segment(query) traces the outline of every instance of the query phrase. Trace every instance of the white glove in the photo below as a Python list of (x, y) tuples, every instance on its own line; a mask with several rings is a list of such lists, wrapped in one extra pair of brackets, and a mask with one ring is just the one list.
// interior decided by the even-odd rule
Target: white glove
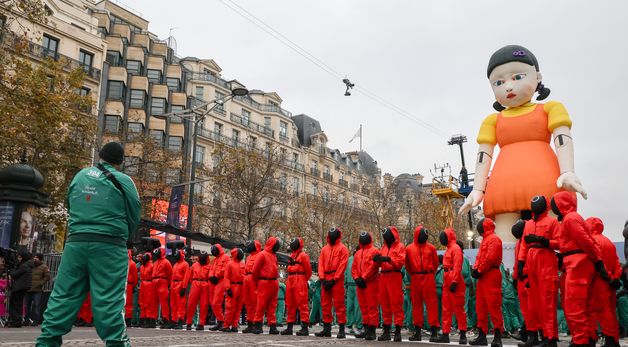
[(573, 192), (577, 192), (586, 200), (588, 196), (581, 183), (579, 179), (574, 172), (566, 172), (561, 174), (557, 180), (557, 187), (563, 189)]
[(459, 215), (461, 215), (465, 214), (471, 210), (472, 208), (477, 206), (482, 202), (484, 195), (485, 194), (481, 191), (477, 190), (472, 190), (470, 194), (466, 198), (464, 203), (459, 210)]

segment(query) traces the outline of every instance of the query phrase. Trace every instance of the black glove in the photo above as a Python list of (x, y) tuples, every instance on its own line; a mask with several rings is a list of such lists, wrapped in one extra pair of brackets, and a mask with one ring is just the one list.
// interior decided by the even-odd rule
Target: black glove
[(457, 288), (457, 282), (456, 284), (455, 282), (451, 284), (449, 290), (451, 291), (449, 292), (455, 293)]
[(322, 284), (325, 290), (331, 290), (335, 284), (336, 281), (332, 279), (333, 280), (325, 280)]
[(618, 279), (614, 279), (609, 283), (612, 289), (616, 291), (620, 289), (622, 284), (621, 285), (621, 281)]
[(185, 297), (186, 290), (185, 288), (181, 288), (179, 291), (179, 296), (181, 297)]
[(295, 265), (296, 263), (294, 259), (290, 257), (288, 260), (288, 265)]
[(479, 279), (481, 277), (481, 273), (476, 269), (473, 269), (472, 273), (471, 274), (472, 277), (476, 279)]
[(524, 239), (526, 243), (531, 243), (538, 242), (538, 236), (534, 234), (531, 234), (524, 236)]
[(513, 282), (513, 286), (515, 290), (516, 292), (517, 290), (517, 279), (513, 279), (512, 284)]
[(563, 269), (563, 264), (564, 266), (563, 260), (563, 256), (559, 253), (557, 253), (558, 261), (558, 269), (561, 270)]
[(226, 295), (231, 298), (233, 297), (233, 293), (231, 289), (229, 288), (225, 290)]
[(517, 268), (518, 276), (521, 278), (523, 278), (524, 274), (524, 270), (525, 262), (523, 261), (518, 261), (517, 264)]
[(215, 285), (216, 284), (218, 284), (219, 280), (216, 276), (211, 276), (209, 279), (210, 282)]
[(379, 254), (373, 257), (373, 261), (379, 263), (386, 262), (390, 262), (391, 260), (391, 258), (386, 256), (383, 256)]
[(549, 248), (550, 240), (542, 236), (539, 236), (534, 234), (530, 234), (525, 236), (524, 239), (526, 243), (539, 243), (544, 246), (544, 247)]
[(366, 283), (364, 279), (362, 278), (357, 278), (356, 277), (355, 282), (358, 287), (363, 289), (366, 288)]
[(610, 277), (607, 272), (603, 262), (602, 260), (597, 260), (599, 261), (595, 262), (595, 269), (598, 273), (601, 278), (606, 281), (609, 282), (611, 281)]

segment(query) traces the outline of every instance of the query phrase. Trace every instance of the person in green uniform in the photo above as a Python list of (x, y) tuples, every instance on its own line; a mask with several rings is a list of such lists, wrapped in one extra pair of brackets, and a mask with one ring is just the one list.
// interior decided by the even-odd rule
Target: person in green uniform
[(36, 347), (61, 346), (62, 336), (68, 333), (88, 292), (91, 297), (94, 323), (98, 336), (109, 346), (130, 346), (124, 319), (124, 311), (128, 264), (127, 241), (136, 230), (139, 223), (141, 206), (137, 190), (131, 178), (117, 169), (124, 159), (124, 149), (119, 143), (111, 142), (103, 146), (99, 153), (100, 162), (97, 166), (84, 169), (75, 175), (70, 185), (67, 196), (67, 205), (69, 214), (67, 239), (56, 281), (45, 312), (41, 335), (37, 338)]
[(403, 292), (404, 294), (403, 308), (404, 312), (404, 321), (403, 326), (413, 332), (415, 329), (413, 324), (412, 311), (412, 305), (410, 293), (410, 285), (411, 287), (410, 281), (410, 277), (407, 272), (405, 266), (402, 269)]
[(321, 301), (320, 292), (321, 286), (320, 281), (318, 278), (315, 280), (310, 280), (310, 288), (309, 292), (311, 299), (310, 325), (316, 324), (321, 322), (322, 315), (321, 306)]
[[(348, 264), (345, 273), (344, 286), (345, 284), (346, 308), (346, 312), (347, 318), (346, 327), (349, 328), (349, 334), (355, 335), (362, 331), (363, 328), (361, 312), (357, 298), (356, 284), (351, 273), (351, 269), (354, 258), (352, 254), (348, 259)], [(357, 328), (358, 332), (355, 332)]]
[(520, 309), (518, 297), (513, 285), (512, 279), (509, 272), (505, 268), (503, 264), (501, 264), (500, 269), (502, 276), (502, 308), (504, 324), (504, 329), (510, 334), (517, 332), (523, 326), (523, 318)]
[(286, 289), (285, 280), (282, 278), (279, 282), (278, 301), (276, 310), (276, 314), (277, 326), (278, 326), (282, 327), (285, 322), (285, 305)]
[(558, 329), (559, 333), (567, 335), (569, 334), (569, 331), (567, 323), (562, 305), (561, 295), (558, 295), (557, 315)]

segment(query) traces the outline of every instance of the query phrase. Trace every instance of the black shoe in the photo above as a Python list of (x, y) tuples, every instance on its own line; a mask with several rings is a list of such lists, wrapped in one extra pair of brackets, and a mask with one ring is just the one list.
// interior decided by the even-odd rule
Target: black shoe
[(383, 325), (383, 333), (376, 339), (379, 341), (389, 341), (391, 340), (390, 331), (391, 326), (389, 325)]
[(196, 326), (196, 330), (199, 331), (204, 331), (204, 325), (199, 324)]
[[(546, 339), (541, 343), (543, 344), (537, 345), (540, 347), (541, 345), (544, 347), (557, 347), (557, 345), (558, 339)], [(614, 344), (616, 345), (608, 345), (608, 347), (619, 347), (619, 344)]]
[(184, 323), (183, 320), (178, 320), (176, 324), (173, 325), (173, 329), (178, 330), (184, 329), (183, 328)]
[(218, 331), (222, 329), (223, 327), (223, 322), (221, 321), (217, 321), (217, 324), (213, 327), (208, 330), (213, 331)]
[(494, 338), (491, 344), (491, 347), (501, 347), (503, 346), (502, 341), (502, 334), (500, 329), (495, 329), (494, 334)]
[(253, 330), (252, 328), (251, 333), (256, 334), (262, 334), (263, 332), (262, 323), (260, 322), (256, 322), (258, 323), (254, 323)]
[(309, 336), (309, 334), (308, 323), (301, 323), (301, 328), (300, 330), (296, 332), (296, 336)]
[(346, 338), (345, 327), (345, 325), (343, 324), (339, 324), (339, 330), (337, 335), (336, 338), (341, 339), (342, 339)]
[(524, 342), (518, 344), (517, 346), (520, 347), (533, 347), (538, 345), (542, 342), (540, 341), (539, 340), (539, 335), (537, 331), (528, 331), (527, 336), (527, 340)]
[(324, 327), (323, 330), (315, 334), (316, 337), (331, 337), (331, 323), (324, 323)]
[(148, 319), (148, 321), (146, 327), (146, 328), (155, 329), (156, 327), (156, 319)]
[(400, 325), (396, 325), (395, 327), (395, 331), (393, 341), (396, 342), (400, 342), (402, 341), (401, 332), (402, 326)]
[(269, 334), (272, 335), (278, 335), (280, 333), (278, 329), (277, 330), (277, 325), (275, 324), (268, 326), (270, 327)]
[(367, 334), (369, 327), (368, 329), (368, 325), (364, 325), (363, 329), (364, 330), (360, 331), (354, 335), (356, 339), (357, 338), (365, 338)]
[(459, 345), (466, 345), (467, 343), (466, 331), (464, 330), (460, 330), (459, 339)]
[(251, 333), (253, 329), (254, 323), (251, 321), (247, 321), (247, 327), (243, 330), (242, 331), (243, 334)]
[(230, 331), (228, 332), (234, 333), (238, 333), (238, 327), (234, 326), (230, 329)]
[(469, 343), (470, 345), (475, 346), (487, 346), (488, 344), (486, 336), (482, 329), (479, 329), (479, 335)]
[(415, 330), (413, 335), (409, 337), (409, 341), (422, 341), (421, 328), (420, 326), (414, 326)]
[(132, 323), (132, 319), (130, 318), (126, 318), (125, 321), (125, 323), (127, 327), (131, 327)]
[(523, 328), (522, 328), (518, 331), (517, 331), (510, 333), (510, 335), (513, 339), (517, 340), (522, 341), (522, 342), (527, 340), (527, 333), (525, 329)]
[(371, 341), (376, 339), (376, 327), (374, 326), (369, 325), (366, 331), (366, 335), (364, 339), (367, 340)]
[(434, 343), (437, 342), (438, 338), (438, 328), (434, 326), (430, 328), (431, 334), (429, 341), (430, 342)]
[(192, 324), (188, 324), (187, 323), (186, 328), (187, 331), (191, 331), (192, 329)]
[(281, 332), (281, 335), (293, 335), (293, 323), (287, 323), (287, 325), (286, 329)]
[(440, 335), (435, 342), (438, 343), (450, 343), (449, 333), (444, 333)]

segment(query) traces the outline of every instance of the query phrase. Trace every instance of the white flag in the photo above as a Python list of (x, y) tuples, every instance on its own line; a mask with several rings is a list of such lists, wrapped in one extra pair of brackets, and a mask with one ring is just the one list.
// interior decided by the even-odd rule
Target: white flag
[(355, 139), (359, 137), (361, 138), (361, 126), (356, 133), (351, 139), (349, 142), (350, 143)]

